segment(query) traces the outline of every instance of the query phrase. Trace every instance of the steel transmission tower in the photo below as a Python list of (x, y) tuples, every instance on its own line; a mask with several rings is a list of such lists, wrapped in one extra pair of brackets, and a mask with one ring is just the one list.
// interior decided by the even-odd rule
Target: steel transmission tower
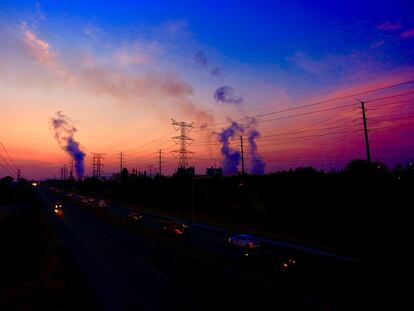
[(103, 153), (92, 153), (93, 157), (92, 162), (93, 160), (92, 167), (93, 167), (92, 174), (93, 177), (101, 177), (101, 169), (104, 165), (103, 166), (102, 160), (105, 158), (102, 156), (106, 155)]
[(120, 173), (121, 175), (124, 167), (124, 164), (125, 156), (123, 152), (121, 152), (119, 153), (120, 165)]
[(192, 130), (193, 126), (193, 123), (178, 122), (171, 118), (173, 127), (177, 130), (180, 130), (180, 135), (178, 136), (172, 137), (175, 142), (175, 143), (180, 144), (180, 149), (172, 151), (174, 153), (178, 154), (179, 161), (178, 162), (178, 167), (180, 168), (184, 168), (188, 167), (188, 166), (190, 155), (194, 153), (192, 152), (187, 149), (187, 144), (192, 143), (193, 139), (186, 135)]

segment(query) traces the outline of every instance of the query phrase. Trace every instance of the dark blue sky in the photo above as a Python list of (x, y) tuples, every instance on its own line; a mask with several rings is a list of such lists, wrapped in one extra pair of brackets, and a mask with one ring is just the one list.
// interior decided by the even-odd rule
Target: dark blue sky
[[(414, 10), (414, 1), (315, 1), (311, 0), (303, 1), (163, 1), (159, 0), (147, 1), (39, 1), (41, 8), (49, 16), (75, 16), (79, 19), (96, 23), (102, 26), (119, 27), (135, 24), (154, 26), (170, 21), (184, 21), (197, 41), (205, 45), (214, 47), (222, 54), (250, 64), (269, 63), (285, 64), (287, 58), (298, 51), (305, 52), (314, 58), (320, 58), (327, 54), (346, 54), (359, 50), (368, 48), (367, 43), (386, 39), (390, 32), (378, 31), (377, 26), (384, 22), (399, 23), (403, 29), (414, 28), (414, 22), (412, 18)], [(391, 47), (397, 62), (405, 62), (410, 55), (403, 52), (413, 47), (412, 40), (396, 44)], [(35, 1), (12, 1), (14, 7), (26, 8), (30, 5), (34, 6)]]

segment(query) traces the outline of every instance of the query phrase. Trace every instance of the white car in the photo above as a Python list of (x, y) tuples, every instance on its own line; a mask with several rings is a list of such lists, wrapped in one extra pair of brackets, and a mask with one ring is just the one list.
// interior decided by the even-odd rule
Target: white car
[(255, 249), (260, 247), (260, 243), (256, 238), (255, 240), (252, 236), (245, 234), (240, 235), (234, 236), (229, 238), (229, 244), (232, 245), (248, 249)]

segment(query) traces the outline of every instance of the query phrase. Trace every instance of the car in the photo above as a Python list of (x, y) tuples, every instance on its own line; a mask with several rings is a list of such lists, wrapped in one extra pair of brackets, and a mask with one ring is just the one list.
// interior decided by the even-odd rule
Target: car
[(286, 274), (284, 273), (286, 273), (290, 275), (294, 274), (298, 272), (297, 261), (292, 257), (279, 254), (271, 254), (269, 258), (269, 262), (273, 271), (273, 272)]
[(260, 247), (261, 246), (260, 241), (247, 234), (240, 234), (242, 235), (237, 235), (229, 238), (228, 241), (230, 245), (239, 247), (247, 249), (256, 249)]
[(142, 215), (140, 213), (136, 212), (130, 212), (132, 213), (128, 214), (128, 219), (130, 219), (132, 221), (137, 222), (141, 220), (142, 219)]
[(251, 250), (246, 250), (245, 255), (247, 259), (252, 265), (271, 271), (278, 273), (286, 273), (291, 274), (297, 271), (297, 260), (292, 255), (284, 254), (277, 250), (267, 249), (253, 249)]
[(291, 258), (286, 258), (288, 259), (283, 260), (280, 264), (279, 270), (283, 270), (283, 271), (287, 270), (291, 270), (295, 268), (296, 266), (296, 260)]
[(53, 208), (56, 210), (61, 210), (63, 206), (62, 203), (56, 202), (53, 204)]
[(172, 221), (163, 227), (163, 231), (166, 233), (174, 235), (183, 235), (186, 231), (188, 227), (188, 224), (186, 223), (176, 221)]
[(97, 204), (98, 207), (101, 208), (105, 208), (107, 207), (107, 203), (103, 200), (99, 200)]

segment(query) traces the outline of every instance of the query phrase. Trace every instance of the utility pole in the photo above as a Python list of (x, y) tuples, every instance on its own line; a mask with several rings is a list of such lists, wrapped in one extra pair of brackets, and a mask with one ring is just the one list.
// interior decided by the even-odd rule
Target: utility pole
[(159, 151), (158, 164), (159, 168), (158, 166), (158, 170), (160, 177), (162, 174), (162, 151), (160, 148)]
[(242, 172), (243, 175), (245, 173), (244, 158), (243, 140), (243, 136), (240, 136), (240, 142), (241, 156)]
[(67, 178), (67, 167), (65, 163), (61, 168), (61, 180), (66, 180)]
[(358, 100), (357, 100), (361, 105), (362, 114), (363, 118), (364, 134), (365, 138), (366, 154), (367, 160), (370, 164), (371, 162), (371, 158), (369, 142), (366, 115), (365, 102)]
[(123, 152), (121, 152), (119, 153), (120, 163), (120, 174), (122, 174), (123, 169), (123, 165), (124, 157)]
[(68, 179), (67, 178), (67, 166), (68, 165), (64, 164), (64, 180)]
[(192, 190), (191, 197), (191, 222), (194, 223), (195, 209), (195, 197), (194, 188), (195, 176), (191, 176), (191, 192)]
[(100, 177), (101, 177), (101, 169), (103, 166), (104, 165), (100, 162), (105, 158), (103, 158), (103, 154), (99, 154), (97, 157), (97, 176)]
[(96, 158), (95, 154), (91, 154), (93, 155), (92, 160), (92, 175), (93, 177), (96, 176)]
[(180, 135), (178, 136), (172, 137), (175, 142), (176, 143), (180, 143), (180, 148), (181, 149), (172, 151), (174, 153), (178, 153), (179, 155), (178, 168), (185, 168), (188, 166), (189, 158), (189, 154), (190, 154), (194, 153), (187, 149), (187, 143), (193, 141), (193, 139), (186, 135), (193, 127), (193, 123), (178, 122), (171, 118), (173, 127), (177, 130), (180, 130)]
[(74, 161), (73, 157), (71, 157), (70, 168), (69, 175), (69, 179), (73, 180), (71, 179), (73, 179), (73, 175)]

